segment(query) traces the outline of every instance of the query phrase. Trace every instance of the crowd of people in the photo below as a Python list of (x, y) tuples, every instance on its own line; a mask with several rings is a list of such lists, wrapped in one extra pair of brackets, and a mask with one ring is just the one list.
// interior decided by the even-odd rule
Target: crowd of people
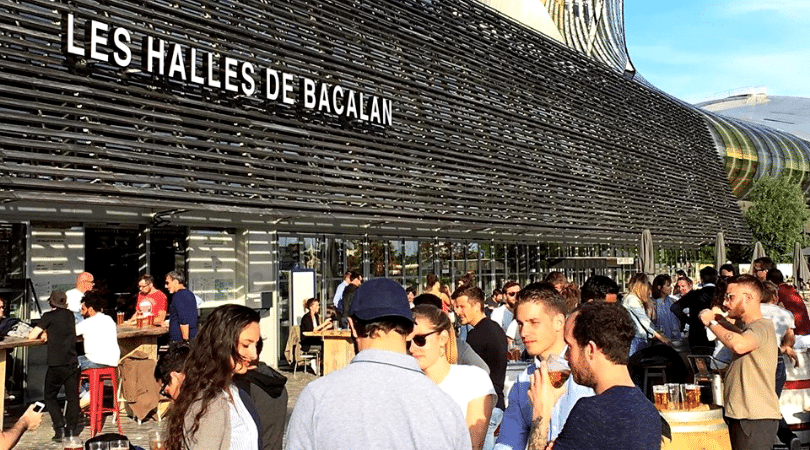
[[(383, 277), (364, 282), (359, 272), (347, 271), (322, 321), (320, 299), (305, 299), (300, 332), (326, 330), (345, 323), (358, 351), (350, 365), (309, 383), (300, 395), (286, 428), (286, 449), (426, 448), (447, 449), (650, 449), (662, 446), (662, 417), (633, 379), (633, 360), (641, 355), (674, 348), (709, 357), (725, 375), (723, 400), (732, 449), (770, 449), (776, 437), (792, 450), (801, 444), (780, 415), (778, 399), (786, 378), (786, 364), (798, 364), (796, 349), (810, 341), (810, 320), (803, 299), (768, 258), (754, 260), (752, 274), (739, 275), (732, 265), (702, 268), (698, 286), (685, 274), (633, 274), (624, 293), (608, 276), (591, 276), (581, 287), (568, 281), (561, 272), (552, 272), (542, 281), (523, 286), (511, 280), (487, 296), (470, 274), (460, 280), (451, 293), (432, 273), (420, 293)], [(154, 375), (160, 394), (173, 400), (165, 425), (166, 449), (277, 449), (282, 447), (287, 405), (286, 378), (258, 360), (262, 345), (258, 312), (242, 305), (224, 305), (213, 310), (198, 328), (198, 302), (179, 271), (166, 275), (165, 286), (173, 296), (170, 304), (149, 275), (139, 278), (136, 312), (128, 321), (150, 316), (169, 329), (171, 345), (156, 364)], [(80, 432), (81, 387), (77, 389), (80, 370), (118, 365), (120, 356), (114, 319), (103, 313), (105, 303), (93, 290), (92, 274), (81, 273), (75, 290), (50, 294), (51, 311), (44, 313), (27, 337), (47, 340), (46, 406), (55, 429), (54, 439)], [(39, 425), (40, 415), (29, 409), (12, 429), (0, 436), (0, 447)], [(508, 391), (504, 390), (508, 360), (523, 360), (526, 365)], [(76, 354), (78, 336), (84, 338), (84, 355)], [(66, 407), (61, 409), (56, 394), (65, 391)], [(320, 344), (302, 334), (302, 346)]]
[[(287, 449), (346, 448), (430, 448), (517, 449), (570, 448), (641, 449), (660, 448), (662, 441), (662, 417), (631, 375), (639, 355), (659, 353), (678, 356), (678, 351), (711, 356), (725, 375), (723, 401), (732, 449), (770, 449), (777, 436), (791, 450), (802, 444), (782, 420), (777, 399), (785, 380), (784, 357), (796, 364), (795, 344), (807, 334), (810, 323), (804, 301), (767, 257), (754, 261), (753, 275), (739, 275), (733, 265), (702, 268), (698, 284), (681, 271), (675, 275), (636, 274), (629, 278), (625, 294), (610, 277), (592, 276), (580, 287), (555, 271), (540, 282), (523, 286), (510, 281), (487, 297), (471, 277), (464, 277), (449, 294), (435, 275), (429, 276), (421, 294), (381, 278), (366, 282), (348, 272), (346, 285), (356, 281), (348, 299), (344, 293), (333, 298), (360, 350), (350, 366), (313, 382), (301, 394), (288, 427)], [(506, 370), (510, 358), (528, 362), (504, 398)], [(554, 385), (549, 374), (560, 359), (568, 362), (571, 375)], [(439, 390), (413, 379), (418, 368)], [(478, 358), (460, 359), (462, 346)], [(423, 404), (425, 395), (432, 398), (431, 407)], [(458, 436), (461, 426), (466, 427), (466, 436)]]

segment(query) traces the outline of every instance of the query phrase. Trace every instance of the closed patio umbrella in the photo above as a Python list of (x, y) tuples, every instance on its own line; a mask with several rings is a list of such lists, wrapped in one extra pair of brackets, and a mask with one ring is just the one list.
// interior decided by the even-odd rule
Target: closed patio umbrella
[(800, 243), (796, 242), (794, 247), (793, 264), (793, 279), (794, 285), (798, 290), (802, 290), (804, 284), (810, 281), (810, 270), (804, 257)]
[(649, 229), (645, 229), (640, 236), (638, 257), (636, 267), (638, 272), (647, 274), (648, 278), (652, 279), (655, 274), (654, 262), (655, 262), (652, 237)]
[(718, 232), (717, 235), (715, 249), (715, 268), (719, 271), (721, 266), (726, 263), (726, 249), (725, 245), (723, 232)]
[(752, 263), (749, 269), (749, 274), (754, 274), (754, 270), (753, 263), (756, 259), (767, 256), (762, 246), (761, 242), (757, 241), (754, 247), (752, 258)]

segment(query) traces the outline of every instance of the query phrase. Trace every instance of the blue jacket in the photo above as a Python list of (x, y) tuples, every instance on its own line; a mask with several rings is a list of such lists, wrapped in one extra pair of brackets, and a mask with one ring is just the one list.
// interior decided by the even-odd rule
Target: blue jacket
[[(538, 361), (536, 357), (534, 362), (527, 367), (519, 376), (510, 390), (508, 397), (508, 404), (503, 416), (495, 450), (525, 450), (531, 429), (532, 415), (532, 404), (528, 397), (528, 391), (530, 387), (530, 377), (536, 369)], [(571, 410), (579, 399), (583, 397), (589, 397), (595, 395), (593, 389), (579, 385), (573, 381), (573, 376), (567, 380), (567, 390), (553, 407), (548, 440), (554, 439), (560, 433)]]

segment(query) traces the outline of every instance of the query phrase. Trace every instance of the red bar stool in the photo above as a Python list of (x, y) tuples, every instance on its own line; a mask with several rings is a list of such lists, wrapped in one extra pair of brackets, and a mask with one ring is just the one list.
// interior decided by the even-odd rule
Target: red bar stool
[[(103, 368), (96, 368), (86, 369), (81, 372), (80, 380), (87, 379), (90, 385), (89, 390), (91, 398), (89, 408), (90, 430), (93, 437), (101, 431), (103, 424), (103, 413), (113, 413), (116, 418), (119, 434), (123, 434), (121, 424), (117, 398), (118, 388), (118, 383), (116, 373), (117, 367), (105, 367)], [(111, 381), (113, 392), (113, 407), (109, 408), (104, 408), (103, 403), (103, 392), (106, 380)]]

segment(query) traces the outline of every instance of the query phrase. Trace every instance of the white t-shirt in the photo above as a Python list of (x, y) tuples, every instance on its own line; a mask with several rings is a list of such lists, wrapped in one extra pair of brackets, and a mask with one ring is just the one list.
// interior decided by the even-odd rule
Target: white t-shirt
[(457, 365), (450, 365), (450, 370), (448, 374), (438, 387), (450, 396), (461, 408), (464, 418), (466, 419), (468, 404), (472, 400), (489, 395), (496, 395), (493, 385), (488, 374), (480, 368), (475, 366)]
[(517, 321), (513, 319), (508, 326), (506, 331), (505, 333), (508, 338), (515, 340), (518, 335), (518, 325)]
[(507, 309), (507, 305), (501, 305), (493, 310), (489, 318), (496, 323), (504, 329), (503, 321), (505, 312)]
[(777, 344), (780, 346), (784, 336), (789, 329), (795, 329), (795, 323), (793, 314), (780, 306), (769, 303), (761, 303), (760, 306), (762, 315), (773, 322), (777, 340)]
[(65, 291), (65, 293), (67, 300), (67, 308), (71, 311), (75, 313), (81, 313), (81, 301), (85, 295), (82, 292), (75, 288)]
[(117, 330), (115, 321), (104, 313), (97, 313), (93, 316), (87, 318), (76, 325), (76, 335), (84, 337), (84, 342), (85, 356), (91, 361), (95, 363), (111, 366), (117, 366), (120, 358), (120, 350), (117, 340)]

